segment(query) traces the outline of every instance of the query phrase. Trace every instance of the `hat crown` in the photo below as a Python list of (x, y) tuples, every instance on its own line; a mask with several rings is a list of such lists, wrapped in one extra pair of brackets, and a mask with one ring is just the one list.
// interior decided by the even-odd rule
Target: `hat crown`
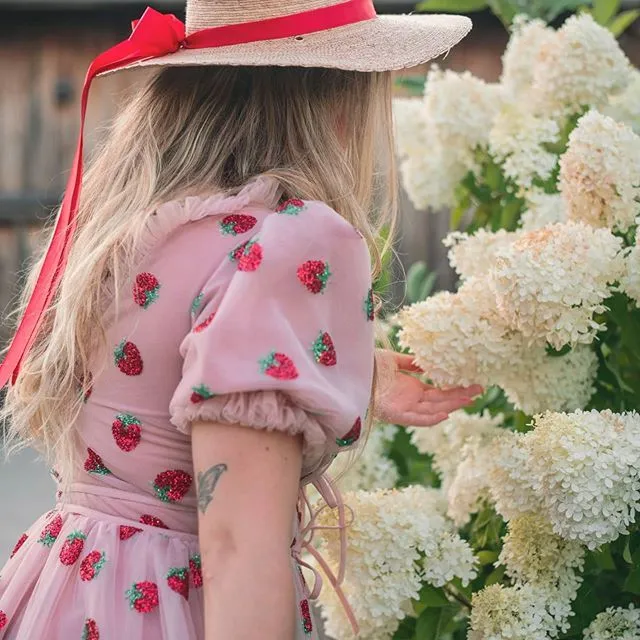
[(289, 15), (342, 3), (345, 0), (187, 0), (186, 13), (186, 20), (187, 34), (204, 29), (221, 26), (261, 20)]

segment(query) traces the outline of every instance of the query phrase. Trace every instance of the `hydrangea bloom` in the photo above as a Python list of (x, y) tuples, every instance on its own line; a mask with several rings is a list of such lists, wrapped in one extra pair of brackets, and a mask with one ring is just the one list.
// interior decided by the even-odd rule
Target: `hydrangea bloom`
[(609, 227), (615, 230), (625, 231), (635, 223), (636, 216), (640, 213), (640, 183), (638, 176), (640, 169), (640, 138), (629, 127), (595, 111), (591, 111), (580, 119), (577, 126), (570, 135), (568, 147), (560, 162), (561, 171), (559, 185), (565, 201), (569, 219), (578, 220), (597, 227)]
[[(359, 637), (380, 640), (391, 638), (403, 617), (412, 610), (411, 599), (417, 597), (424, 578), (438, 587), (457, 576), (466, 583), (475, 576), (474, 559), (470, 547), (453, 532), (451, 523), (442, 515), (442, 498), (439, 491), (418, 486), (399, 490), (381, 490), (373, 492), (345, 493), (345, 502), (354, 510), (354, 521), (348, 530), (349, 564), (343, 588), (362, 627)], [(341, 640), (354, 637), (337, 597), (332, 589), (322, 589), (321, 599), (328, 634)], [(325, 529), (321, 534), (326, 559), (335, 567), (340, 556), (338, 531)], [(335, 526), (337, 522), (336, 513), (327, 509), (320, 514), (319, 524)]]
[(627, 608), (617, 608), (611, 607), (600, 613), (584, 632), (584, 640), (637, 640), (640, 636), (640, 609), (636, 609), (632, 604)]
[(559, 350), (564, 344), (590, 343), (601, 327), (593, 319), (594, 313), (604, 311), (603, 301), (610, 295), (609, 285), (620, 279), (624, 266), (621, 253), (622, 241), (606, 229), (595, 229), (585, 224), (572, 222), (552, 225), (520, 235), (513, 244), (502, 249), (497, 257), (489, 281), (496, 295), (497, 306), (503, 321), (532, 341), (546, 341)]
[(553, 224), (566, 221), (566, 213), (564, 201), (560, 194), (547, 194), (543, 192), (535, 190), (531, 190), (525, 194), (527, 208), (523, 213), (520, 220), (522, 229), (526, 231), (537, 229)]

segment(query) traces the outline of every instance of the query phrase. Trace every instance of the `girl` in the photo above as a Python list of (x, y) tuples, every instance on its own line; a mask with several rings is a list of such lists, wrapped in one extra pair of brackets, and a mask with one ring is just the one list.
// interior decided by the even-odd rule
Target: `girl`
[[(193, 0), (187, 3), (187, 31), (176, 18), (147, 10), (129, 39), (98, 57), (91, 66), (83, 96), (83, 114), (92, 77), (131, 66), (161, 67), (119, 115), (85, 178), (82, 174), (82, 139), (51, 243), (29, 281), (19, 329), (3, 364), (0, 385), (12, 376), (5, 407), (13, 438), (39, 446), (55, 463), (59, 502), (21, 537), (0, 577), (0, 638), (24, 640), (141, 640), (283, 640), (318, 637), (307, 599), (317, 594), (321, 581), (306, 586), (299, 566), (313, 530), (300, 487), (313, 482), (331, 506), (338, 506), (344, 533), (344, 509), (324, 472), (337, 453), (355, 447), (371, 403), (374, 362), (372, 277), (380, 263), (376, 233), (394, 210), (389, 70), (419, 64), (448, 50), (469, 31), (468, 20), (456, 17), (378, 18), (369, 0), (261, 0)], [(470, 401), (479, 389), (434, 390), (413, 377), (410, 358), (387, 354), (387, 376), (393, 380), (377, 393), (377, 416), (392, 422), (431, 425)], [(340, 579), (329, 572), (328, 579), (338, 591)]]

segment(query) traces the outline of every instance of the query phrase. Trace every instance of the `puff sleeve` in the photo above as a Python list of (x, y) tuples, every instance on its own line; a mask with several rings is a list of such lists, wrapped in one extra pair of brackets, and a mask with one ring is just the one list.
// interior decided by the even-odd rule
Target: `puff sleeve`
[(203, 420), (303, 434), (303, 474), (309, 475), (341, 449), (357, 441), (370, 398), (374, 356), (373, 317), (369, 252), (362, 236), (338, 214), (323, 203), (297, 201), (266, 217), (257, 235), (235, 248), (208, 279), (190, 332), (182, 342), (183, 373), (170, 405), (172, 423), (186, 434), (193, 422)]

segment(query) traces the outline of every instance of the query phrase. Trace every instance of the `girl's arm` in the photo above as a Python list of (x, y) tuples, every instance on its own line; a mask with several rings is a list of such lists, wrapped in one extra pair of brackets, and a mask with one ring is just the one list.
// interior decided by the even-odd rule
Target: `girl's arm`
[(201, 422), (193, 424), (192, 443), (198, 502), (200, 547), (203, 567), (206, 640), (252, 640), (258, 636), (263, 640), (291, 640), (294, 636), (296, 610), (290, 550), (301, 468), (302, 450), (301, 438), (284, 433), (209, 422)]

